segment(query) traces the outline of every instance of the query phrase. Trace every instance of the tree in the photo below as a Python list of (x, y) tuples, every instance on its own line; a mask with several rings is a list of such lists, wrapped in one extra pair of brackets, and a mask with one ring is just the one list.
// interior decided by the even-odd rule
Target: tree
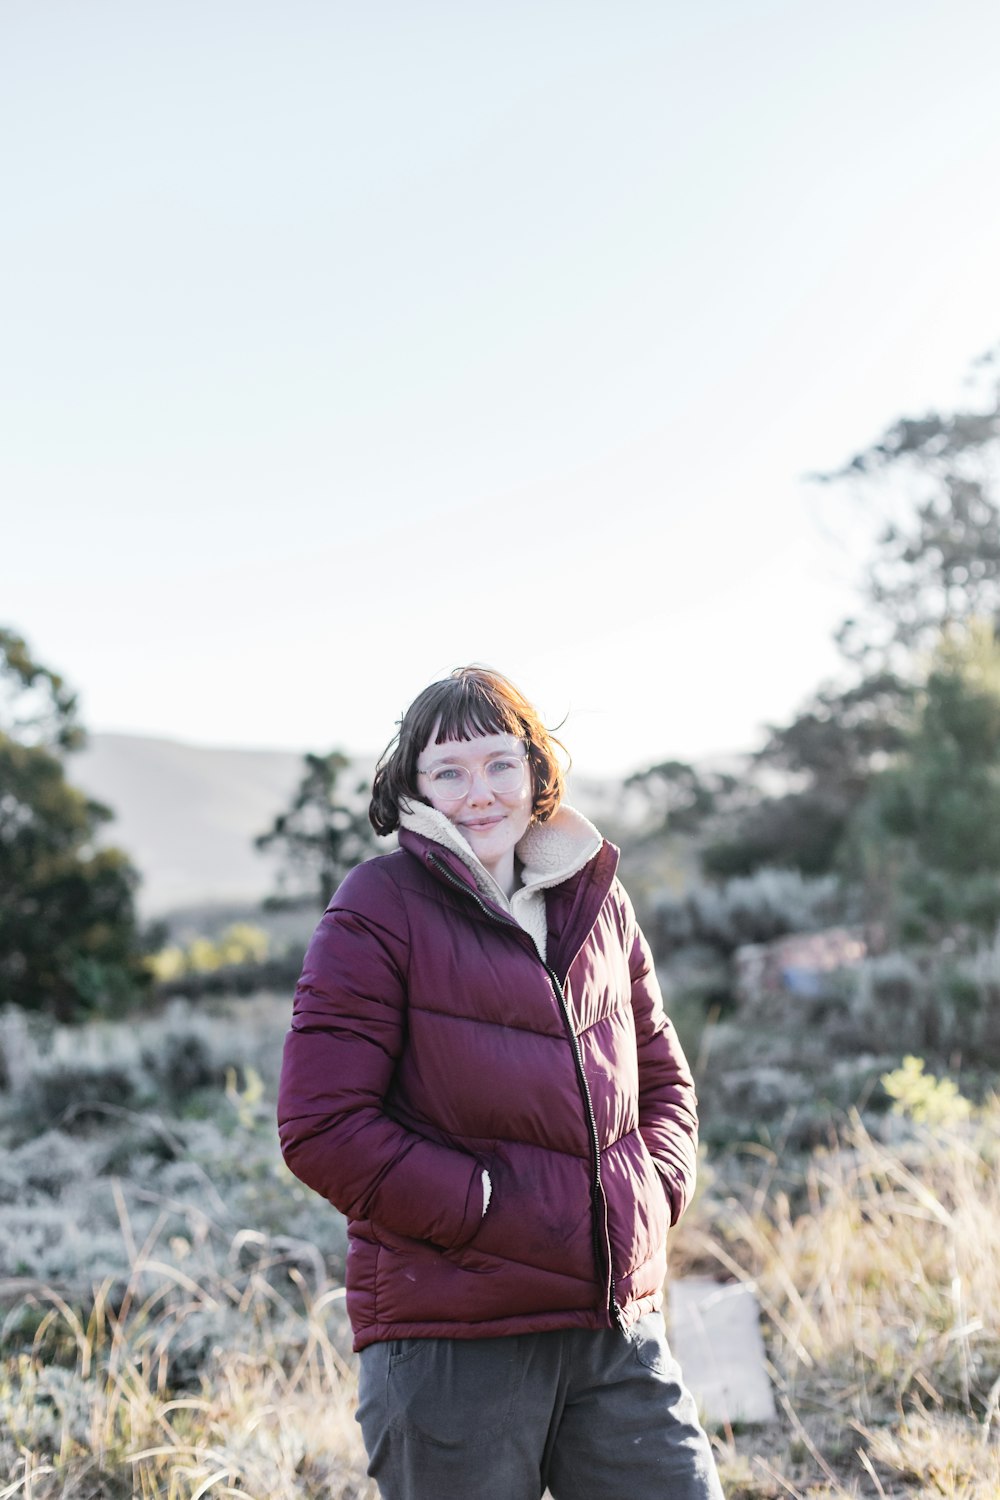
[(852, 873), (864, 884), (869, 918), (886, 924), (889, 940), (937, 939), (965, 928), (992, 934), (1000, 917), (1000, 651), (991, 621), (980, 621), (943, 635), (920, 699), (915, 721), (894, 764), (877, 777), (856, 815), (847, 849)]
[(656, 764), (644, 770), (632, 774), (624, 781), (624, 792), (638, 794), (643, 804), (645, 826), (640, 836), (642, 842), (655, 839), (666, 833), (696, 834), (726, 803), (727, 799), (738, 785), (738, 778), (727, 773), (701, 772), (688, 763), (672, 760)]
[(337, 886), (349, 870), (369, 856), (376, 848), (374, 834), (364, 810), (337, 800), (337, 782), (350, 763), (346, 756), (335, 750), (325, 755), (307, 753), (304, 758), (305, 770), (289, 809), (276, 817), (270, 830), (254, 839), (259, 850), (279, 849), (283, 856), (279, 893), (268, 900), (268, 905), (282, 907), (318, 906), (324, 909)]
[(707, 872), (721, 876), (743, 875), (763, 866), (791, 866), (811, 875), (836, 869), (847, 831), (873, 784), (907, 742), (916, 687), (927, 676), (927, 661), (941, 635), (979, 618), (1000, 625), (1000, 388), (992, 372), (999, 350), (976, 362), (984, 378), (980, 402), (959, 411), (899, 419), (873, 444), (836, 472), (813, 476), (825, 484), (852, 482), (872, 508), (888, 490), (900, 496), (895, 519), (884, 527), (862, 585), (860, 612), (843, 622), (836, 637), (852, 675), (847, 686), (823, 687), (788, 726), (771, 728), (766, 745), (753, 759), (751, 778), (762, 789), (776, 772), (783, 783), (778, 792), (761, 790), (723, 836), (710, 841), (703, 856)]
[(77, 698), (58, 674), (32, 659), (26, 641), (9, 629), (0, 627), (0, 730), (23, 743), (47, 746), (54, 752), (75, 750), (83, 744), (84, 734), (77, 720)]
[(759, 788), (779, 776), (783, 790), (768, 794), (761, 790), (728, 831), (709, 840), (702, 859), (707, 873), (725, 877), (745, 875), (761, 867), (794, 868), (809, 876), (829, 873), (835, 868), (840, 845), (851, 818), (874, 779), (903, 745), (914, 688), (890, 672), (878, 672), (847, 689), (821, 689), (788, 726), (772, 726), (765, 746), (754, 756), (751, 775)]
[[(871, 505), (892, 488), (903, 496), (903, 513), (884, 527), (864, 583), (861, 613), (844, 621), (836, 638), (848, 661), (870, 667), (875, 661), (907, 674), (918, 654), (931, 652), (942, 631), (976, 618), (991, 619), (1000, 627), (1000, 505), (996, 491), (1000, 474), (1000, 382), (989, 376), (980, 405), (949, 413), (931, 412), (920, 418), (900, 418), (876, 443), (854, 457), (841, 470), (815, 476), (822, 483), (853, 481)], [(990, 373), (1000, 354), (996, 349), (977, 361), (978, 370)]]
[(121, 1008), (139, 999), (148, 982), (134, 906), (138, 875), (121, 850), (96, 847), (97, 832), (113, 816), (109, 809), (68, 784), (62, 758), (83, 743), (75, 696), (58, 675), (34, 660), (25, 641), (10, 629), (0, 629), (0, 1001), (49, 1012), (64, 1021), (88, 1012)]

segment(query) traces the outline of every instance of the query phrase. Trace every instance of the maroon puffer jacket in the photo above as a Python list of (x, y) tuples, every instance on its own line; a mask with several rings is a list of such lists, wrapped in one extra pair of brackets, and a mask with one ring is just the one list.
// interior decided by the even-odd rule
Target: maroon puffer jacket
[[(434, 842), (404, 829), (399, 850), (359, 866), (345, 879), (316, 930), (305, 960), (284, 1055), (278, 1110), (283, 1155), (292, 1172), (348, 1216), (347, 1303), (357, 1350), (379, 1340), (420, 1336), (477, 1337), (630, 1322), (661, 1305), (667, 1228), (683, 1211), (695, 1179), (697, 1119), (691, 1074), (663, 1006), (647, 946), (616, 876), (618, 853), (607, 841), (581, 872), (546, 893), (548, 941), (544, 963), (524, 929), (480, 894), (461, 859)], [(482, 1216), (484, 1166), (493, 1182), (488, 1211)]]

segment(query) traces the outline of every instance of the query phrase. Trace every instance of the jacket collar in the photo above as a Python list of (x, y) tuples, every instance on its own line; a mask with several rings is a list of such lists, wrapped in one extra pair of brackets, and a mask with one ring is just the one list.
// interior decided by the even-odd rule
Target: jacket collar
[[(426, 804), (415, 801), (400, 808), (400, 844), (415, 853), (424, 853), (424, 841), (439, 846), (455, 857), (447, 861), (452, 870), (470, 877), (476, 889), (490, 902), (515, 919), (530, 934), (541, 956), (546, 958), (547, 930), (545, 891), (562, 885), (581, 872), (601, 851), (605, 843), (597, 829), (580, 813), (564, 803), (547, 822), (530, 826), (514, 850), (521, 872), (521, 884), (509, 900), (453, 823), (444, 814)], [(456, 858), (461, 863), (455, 871)]]

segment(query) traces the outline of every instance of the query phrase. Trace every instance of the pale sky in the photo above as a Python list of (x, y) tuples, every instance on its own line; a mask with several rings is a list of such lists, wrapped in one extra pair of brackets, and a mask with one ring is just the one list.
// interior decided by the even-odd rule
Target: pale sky
[(454, 665), (478, 659), (506, 671), (563, 730), (580, 772), (600, 773), (751, 746), (838, 665), (830, 633), (851, 604), (872, 527), (848, 494), (804, 483), (804, 473), (844, 462), (898, 416), (955, 401), (969, 361), (1000, 338), (1000, 7), (977, 0), (842, 0), (486, 4), (227, 0), (0, 0), (0, 616), (80, 689), (85, 723), (209, 744), (377, 751), (408, 700)]

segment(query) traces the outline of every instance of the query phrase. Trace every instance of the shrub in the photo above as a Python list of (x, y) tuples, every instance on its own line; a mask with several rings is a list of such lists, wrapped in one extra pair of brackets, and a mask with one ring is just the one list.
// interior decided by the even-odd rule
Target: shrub
[(157, 1049), (148, 1046), (143, 1053), (143, 1063), (160, 1088), (174, 1101), (181, 1099), (200, 1089), (211, 1087), (221, 1088), (225, 1084), (226, 1066), (216, 1060), (211, 1045), (203, 1033), (193, 1027), (182, 1030), (169, 1032), (162, 1038)]
[(811, 880), (794, 870), (763, 869), (750, 876), (731, 880), (721, 887), (696, 886), (681, 896), (664, 893), (654, 903), (648, 932), (655, 953), (663, 956), (691, 942), (704, 943), (727, 955), (744, 944), (766, 942), (788, 933), (821, 928), (837, 918), (842, 903), (838, 882), (831, 876)]
[(75, 1066), (61, 1061), (39, 1067), (30, 1077), (20, 1097), (14, 1127), (21, 1139), (70, 1121), (76, 1127), (87, 1126), (106, 1117), (110, 1105), (111, 1111), (132, 1108), (141, 1093), (141, 1082), (127, 1066), (113, 1062)]
[(933, 1126), (955, 1125), (969, 1116), (972, 1109), (971, 1102), (962, 1096), (953, 1080), (946, 1078), (938, 1078), (925, 1072), (924, 1060), (914, 1056), (906, 1056), (900, 1068), (882, 1075), (881, 1082), (886, 1092), (893, 1100), (893, 1113), (907, 1116), (916, 1122)]
[(60, 1130), (50, 1130), (5, 1153), (0, 1163), (0, 1203), (14, 1204), (45, 1197), (57, 1198), (67, 1188), (89, 1177), (90, 1163), (86, 1151), (78, 1141)]
[(853, 1014), (863, 1027), (869, 1046), (877, 1050), (922, 1051), (933, 1046), (932, 1032), (936, 1030), (926, 978), (913, 956), (897, 951), (870, 957), (857, 967), (848, 983), (849, 1003)]
[(851, 1014), (863, 1029), (868, 1044), (877, 1050), (939, 1056), (959, 1055), (963, 1064), (995, 1065), (1000, 1059), (1000, 951), (993, 947), (962, 956), (951, 951), (926, 947), (903, 951), (893, 951), (867, 959), (843, 979)]

